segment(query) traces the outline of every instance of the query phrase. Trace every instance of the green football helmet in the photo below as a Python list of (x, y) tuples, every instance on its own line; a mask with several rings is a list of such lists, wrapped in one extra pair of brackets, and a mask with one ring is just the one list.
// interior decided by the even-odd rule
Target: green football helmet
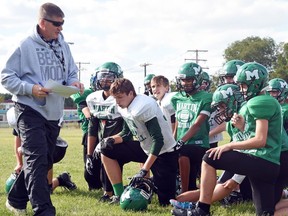
[(211, 86), (212, 81), (208, 73), (204, 71), (203, 70), (201, 74), (200, 74), (202, 82), (201, 81), (200, 89), (205, 91), (209, 91)]
[[(195, 63), (191, 62), (187, 63), (185, 63), (183, 64), (178, 72), (178, 74), (176, 77), (176, 84), (177, 90), (181, 91), (182, 92), (183, 91), (187, 94), (191, 94), (191, 93), (199, 88), (202, 82), (202, 79), (200, 75), (202, 73), (202, 69), (201, 66)], [(192, 80), (192, 85), (190, 84), (182, 84), (182, 80)]]
[(155, 188), (153, 183), (150, 179), (146, 178), (141, 178), (141, 181), (140, 179), (136, 181), (136, 182), (132, 179), (128, 186), (125, 189), (120, 198), (120, 207), (124, 210), (140, 211), (145, 210), (147, 209), (148, 205), (151, 201), (153, 194), (153, 192)]
[(144, 81), (144, 85), (149, 84), (154, 76), (156, 75), (154, 74), (149, 74), (145, 76)]
[[(244, 99), (248, 101), (250, 99), (258, 95), (268, 84), (269, 75), (267, 70), (266, 67), (261, 64), (254, 62), (249, 62), (251, 63), (246, 63), (241, 66), (238, 70), (235, 77), (236, 77), (236, 82), (240, 87), (242, 95), (243, 95)], [(247, 90), (243, 90), (241, 87), (244, 84), (248, 85), (247, 86)]]
[(226, 62), (223, 67), (220, 71), (219, 73), (220, 83), (223, 84), (225, 83), (225, 77), (234, 77), (236, 75), (238, 68), (244, 64), (246, 62), (239, 60), (231, 60), (227, 62)]
[(93, 90), (94, 89), (98, 89), (102, 90), (107, 91), (109, 90), (111, 85), (117, 77), (118, 78), (122, 78), (123, 76), (123, 72), (120, 66), (117, 64), (113, 62), (106, 62), (97, 68), (96, 71), (95, 76), (92, 81), (92, 86), (94, 86)]
[(149, 96), (149, 95), (153, 95), (150, 83), (151, 83), (152, 78), (156, 75), (153, 74), (149, 74), (145, 76), (144, 81), (145, 92), (143, 93), (145, 94)]
[(229, 122), (235, 112), (237, 112), (240, 105), (243, 102), (239, 87), (240, 86), (238, 86), (234, 84), (225, 84), (217, 88), (213, 94), (211, 106), (213, 110), (217, 110), (217, 114), (214, 117), (215, 123), (220, 124), (224, 122), (224, 121)]
[(19, 175), (15, 172), (13, 172), (8, 178), (6, 181), (5, 186), (5, 192), (8, 194), (10, 191), (18, 176)]
[(273, 97), (279, 101), (280, 102), (281, 102), (287, 98), (287, 91), (288, 85), (286, 81), (280, 78), (273, 78), (275, 79), (271, 79), (268, 83), (268, 90), (266, 91), (270, 92), (274, 91), (278, 92), (278, 95)]

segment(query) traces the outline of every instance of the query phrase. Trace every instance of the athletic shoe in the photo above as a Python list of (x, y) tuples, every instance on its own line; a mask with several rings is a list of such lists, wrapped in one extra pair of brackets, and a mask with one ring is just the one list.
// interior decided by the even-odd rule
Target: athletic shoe
[(99, 200), (101, 202), (111, 202), (111, 197), (107, 194), (105, 194), (101, 196)]
[(10, 204), (8, 200), (6, 200), (6, 208), (10, 211), (16, 215), (20, 215), (18, 216), (23, 215), (27, 215), (26, 209), (18, 209), (14, 207), (11, 205)]
[(196, 203), (194, 202), (181, 202), (174, 199), (170, 199), (170, 202), (172, 206), (178, 209), (194, 209), (196, 207)]
[(189, 210), (185, 209), (177, 209), (175, 208), (171, 210), (172, 215), (177, 216), (211, 216), (210, 213), (207, 213), (203, 211), (203, 210), (198, 207), (197, 207), (194, 209)]
[(108, 203), (110, 204), (112, 204), (119, 205), (120, 203), (120, 197), (115, 195), (113, 195), (110, 199), (112, 200)]
[(221, 205), (224, 207), (228, 207), (232, 205), (233, 204), (235, 204), (243, 202), (243, 198), (241, 193), (236, 191), (233, 191), (229, 194), (231, 195), (229, 195), (220, 201)]
[(71, 177), (69, 173), (68, 172), (64, 172), (57, 177), (59, 181), (59, 186), (62, 186), (71, 191), (72, 190), (78, 189), (77, 188), (77, 187), (75, 183), (71, 181)]

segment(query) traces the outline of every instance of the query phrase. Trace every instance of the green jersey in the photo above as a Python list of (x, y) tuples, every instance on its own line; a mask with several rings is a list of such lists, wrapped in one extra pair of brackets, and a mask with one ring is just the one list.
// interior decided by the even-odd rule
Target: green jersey
[(281, 103), (281, 108), (283, 121), (282, 138), (282, 151), (288, 151), (288, 137), (287, 133), (288, 129), (288, 105), (287, 103), (283, 103), (282, 105)]
[(82, 111), (83, 108), (88, 106), (87, 105), (86, 100), (87, 96), (93, 92), (93, 90), (89, 88), (90, 89), (85, 89), (83, 94), (77, 93), (71, 95), (72, 100), (76, 103), (77, 109), (77, 113), (79, 118), (81, 122), (81, 128), (83, 132), (83, 133), (87, 133), (88, 129), (88, 126), (89, 122), (86, 118)]
[(287, 103), (283, 103), (282, 105), (281, 103), (281, 107), (283, 119), (283, 125), (286, 132), (287, 134), (288, 132), (288, 105)]
[(260, 95), (251, 99), (245, 104), (241, 108), (239, 113), (244, 117), (245, 121), (244, 132), (245, 140), (251, 138), (255, 137), (256, 124), (256, 120), (264, 119), (268, 120), (268, 132), (267, 136), (266, 145), (262, 148), (242, 150), (242, 152), (256, 156), (274, 163), (279, 165), (281, 147), (282, 141), (282, 118), (281, 109), (280, 105), (276, 99), (268, 95)]
[(211, 111), (212, 94), (204, 91), (200, 91), (188, 97), (184, 96), (179, 92), (171, 98), (171, 103), (175, 111), (175, 116), (177, 120), (178, 124), (177, 129), (177, 140), (181, 139), (193, 125), (195, 121), (200, 114), (204, 114), (207, 115), (207, 119), (201, 126), (199, 131), (185, 143), (189, 144), (198, 145), (205, 148), (209, 148), (209, 132), (210, 128), (209, 123), (209, 118)]

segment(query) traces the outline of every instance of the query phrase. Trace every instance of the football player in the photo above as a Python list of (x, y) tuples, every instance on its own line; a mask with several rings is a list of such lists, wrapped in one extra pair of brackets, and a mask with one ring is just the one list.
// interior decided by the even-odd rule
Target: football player
[(239, 67), (245, 63), (244, 61), (238, 60), (231, 60), (227, 62), (226, 62), (223, 67), (220, 71), (219, 73), (220, 85), (227, 84), (231, 84), (235, 83), (234, 78), (234, 77), (236, 74)]
[(285, 80), (278, 78), (274, 78), (268, 82), (268, 88), (267, 90), (273, 98), (274, 97), (280, 103), (281, 107), (283, 120), (282, 141), (282, 146), (280, 158), (280, 171), (275, 185), (275, 203), (276, 203), (281, 199), (283, 191), (284, 188), (288, 186), (288, 138), (287, 134), (288, 120), (287, 122), (288, 116), (288, 107), (286, 103), (285, 102), (286, 97), (287, 99), (288, 88), (287, 90), (288, 85)]
[(172, 132), (174, 132), (175, 126), (175, 111), (170, 102), (171, 98), (177, 93), (175, 92), (168, 92), (170, 91), (169, 86), (169, 80), (164, 76), (160, 75), (158, 76), (154, 76), (151, 80), (151, 88), (153, 95), (157, 100), (157, 102), (163, 113), (166, 119), (171, 126)]
[(110, 94), (109, 90), (112, 83), (118, 78), (123, 77), (123, 72), (121, 68), (117, 63), (113, 62), (106, 62), (100, 66), (96, 69), (95, 78), (92, 83), (92, 86), (98, 90), (92, 93), (87, 96), (86, 100), (91, 116), (89, 124), (88, 133), (87, 152), (86, 169), (89, 173), (93, 174), (95, 168), (99, 170), (99, 162), (101, 166), (101, 174), (103, 187), (104, 191), (104, 195), (99, 200), (105, 202), (110, 202), (110, 199), (113, 194), (113, 189), (111, 184), (108, 178), (104, 168), (101, 164), (101, 159), (94, 150), (96, 150), (96, 144), (100, 142), (104, 138), (116, 134), (122, 130), (123, 120), (117, 110), (116, 103), (115, 99)]
[(144, 87), (145, 89), (144, 94), (148, 96), (153, 96), (152, 90), (151, 87), (151, 79), (156, 75), (152, 74), (149, 74), (145, 76), (144, 81)]
[(100, 161), (95, 161), (95, 163), (92, 171), (91, 172), (87, 172), (86, 166), (87, 156), (87, 144), (88, 128), (89, 120), (91, 116), (89, 109), (87, 105), (86, 99), (88, 95), (97, 90), (95, 85), (94, 85), (96, 77), (95, 73), (94, 75), (91, 76), (90, 83), (90, 87), (84, 90), (83, 94), (77, 93), (70, 96), (76, 105), (77, 107), (77, 111), (80, 121), (81, 128), (83, 133), (82, 138), (83, 151), (84, 171), (84, 178), (88, 185), (88, 189), (89, 191), (98, 189), (102, 188), (102, 183), (100, 177)]
[[(238, 141), (229, 143), (215, 148), (209, 149), (203, 158), (201, 178), (200, 197), (199, 201), (195, 209), (184, 212), (188, 215), (210, 215), (210, 208), (213, 192), (216, 182), (216, 169), (223, 169), (235, 173), (246, 175), (249, 179), (251, 184), (253, 196), (253, 202), (255, 206), (257, 215), (274, 215), (275, 205), (274, 194), (275, 186), (275, 182), (279, 174), (280, 163), (281, 141), (282, 120), (280, 104), (273, 98), (265, 94), (264, 90), (268, 84), (268, 70), (262, 65), (255, 62), (243, 64), (238, 70), (236, 74), (236, 81), (247, 103), (243, 104), (238, 114), (234, 114), (231, 120), (234, 126), (243, 132), (244, 141)], [(173, 211), (174, 215), (182, 215), (184, 211)]]
[(197, 63), (190, 62), (182, 65), (176, 78), (176, 82), (178, 93), (172, 97), (171, 102), (176, 114), (176, 139), (182, 146), (179, 152), (179, 166), (182, 188), (182, 192), (197, 189), (196, 182), (198, 172), (202, 161), (202, 157), (209, 148), (209, 122), (208, 122), (211, 110), (211, 104), (212, 96), (210, 93), (200, 90), (201, 80), (200, 72), (201, 74), (202, 69)]
[[(111, 86), (110, 91), (116, 100), (118, 110), (124, 120), (123, 130), (118, 134), (105, 139), (100, 143), (101, 147), (101, 155), (106, 171), (113, 186), (115, 195), (113, 198), (114, 203), (118, 203), (121, 195), (124, 189), (122, 179), (122, 174), (120, 166), (131, 161), (140, 162), (144, 164), (139, 172), (133, 177), (133, 181), (139, 181), (146, 176), (151, 168), (153, 175), (153, 180), (157, 188), (157, 192), (160, 205), (168, 205), (170, 199), (175, 198), (177, 162), (178, 154), (176, 146), (176, 142), (173, 137), (170, 126), (165, 119), (161, 110), (154, 99), (145, 95), (137, 95), (134, 88), (133, 84), (127, 79), (122, 78), (115, 81)], [(129, 141), (133, 135), (139, 141)]]

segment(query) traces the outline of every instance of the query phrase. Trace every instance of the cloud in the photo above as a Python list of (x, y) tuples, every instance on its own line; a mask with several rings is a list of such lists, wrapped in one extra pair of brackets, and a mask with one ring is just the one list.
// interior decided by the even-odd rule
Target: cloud
[[(284, 0), (236, 0), (232, 1), (220, 0), (211, 1), (207, 0), (172, 0), (168, 1), (160, 0), (155, 1), (135, 0), (92, 0), (78, 1), (60, 0), (55, 3), (62, 8), (65, 14), (65, 23), (63, 31), (66, 41), (75, 42), (71, 47), (75, 61), (80, 62), (87, 62), (91, 63), (82, 66), (81, 79), (87, 88), (90, 76), (96, 67), (106, 61), (114, 61), (121, 65), (124, 71), (124, 76), (131, 79), (135, 86), (136, 90), (143, 86), (144, 68), (139, 64), (152, 63), (147, 68), (147, 73), (163, 74), (170, 79), (174, 78), (185, 59), (195, 59), (197, 54), (186, 50), (208, 50), (208, 52), (199, 52), (198, 58), (208, 60), (198, 62), (205, 67), (209, 67), (208, 72), (212, 74), (224, 64), (223, 54), (225, 49), (233, 42), (250, 36), (271, 37), (277, 42), (286, 42), (287, 36), (287, 23), (288, 15), (286, 11), (288, 7), (288, 2)], [(12, 1), (4, 0), (0, 2), (1, 31), (0, 36), (0, 64), (3, 68), (5, 61), (4, 57), (11, 48), (27, 35), (27, 31), (36, 23), (38, 8), (45, 1), (23, 0)]]

